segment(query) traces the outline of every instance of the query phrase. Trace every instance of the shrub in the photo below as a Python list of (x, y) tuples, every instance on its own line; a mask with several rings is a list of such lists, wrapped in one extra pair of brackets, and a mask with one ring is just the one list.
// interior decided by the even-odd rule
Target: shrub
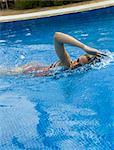
[(53, 6), (53, 1), (51, 0), (39, 0), (39, 7), (44, 7)]
[(59, 6), (64, 4), (64, 0), (52, 0), (54, 6)]
[(72, 3), (80, 2), (83, 1), (81, 2), (86, 1), (90, 1), (88, 0), (16, 0), (15, 3), (15, 8), (18, 9), (28, 9), (38, 7), (42, 7), (55, 6), (67, 4)]
[(36, 7), (39, 5), (39, 0), (16, 0), (15, 3), (15, 8), (18, 9), (28, 9)]

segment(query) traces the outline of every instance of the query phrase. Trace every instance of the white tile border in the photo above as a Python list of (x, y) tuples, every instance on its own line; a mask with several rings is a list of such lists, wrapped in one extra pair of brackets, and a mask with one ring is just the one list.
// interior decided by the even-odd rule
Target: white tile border
[(105, 1), (93, 3), (82, 5), (65, 8), (62, 8), (50, 10), (37, 12), (24, 14), (13, 15), (5, 16), (0, 16), (0, 22), (8, 22), (20, 20), (25, 20), (37, 18), (42, 18), (52, 16), (61, 15), (66, 14), (79, 12), (91, 10), (102, 8), (113, 6), (114, 6), (114, 0), (105, 0)]

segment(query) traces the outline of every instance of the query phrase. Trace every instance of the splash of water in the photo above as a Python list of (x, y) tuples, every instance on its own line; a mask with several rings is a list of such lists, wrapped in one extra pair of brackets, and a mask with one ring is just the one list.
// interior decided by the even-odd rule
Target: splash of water
[(107, 50), (108, 51), (103, 52), (107, 55), (106, 57), (102, 57), (100, 61), (100, 62), (93, 64), (90, 66), (94, 69), (100, 69), (105, 68), (111, 64), (114, 63), (114, 53)]
[(81, 74), (91, 69), (100, 69), (105, 68), (111, 64), (113, 64), (114, 62), (114, 53), (109, 51), (110, 50), (107, 50), (103, 53), (107, 56), (106, 57), (102, 57), (100, 60), (100, 62), (89, 64), (87, 64), (78, 68), (74, 70), (66, 70), (62, 71), (59, 69), (58, 71), (56, 68), (54, 75), (53, 73), (54, 77), (54, 78), (59, 79), (59, 78), (69, 76), (73, 74)]

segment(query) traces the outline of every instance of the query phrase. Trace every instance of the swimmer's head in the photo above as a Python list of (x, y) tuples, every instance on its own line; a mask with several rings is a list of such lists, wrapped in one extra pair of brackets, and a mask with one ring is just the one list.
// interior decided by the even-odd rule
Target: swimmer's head
[(75, 68), (83, 65), (88, 63), (89, 61), (87, 57), (85, 56), (80, 56), (77, 60), (73, 61), (71, 65), (71, 68)]
[(85, 56), (80, 56), (77, 60), (78, 64), (83, 65), (88, 63), (89, 61), (87, 57)]

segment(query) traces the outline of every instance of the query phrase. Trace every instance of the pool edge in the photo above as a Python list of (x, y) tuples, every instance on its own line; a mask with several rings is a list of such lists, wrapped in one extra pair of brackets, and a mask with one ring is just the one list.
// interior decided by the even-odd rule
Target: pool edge
[(98, 9), (103, 8), (114, 6), (114, 0), (106, 0), (102, 2), (100, 2), (87, 4), (76, 6), (64, 8), (60, 8), (55, 10), (56, 9), (51, 10), (36, 12), (24, 14), (13, 15), (5, 16), (0, 16), (0, 23), (5, 22), (10, 22), (17, 21), (26, 20), (35, 19), (48, 17), (62, 15), (74, 13), (78, 13), (81, 12), (94, 10)]

